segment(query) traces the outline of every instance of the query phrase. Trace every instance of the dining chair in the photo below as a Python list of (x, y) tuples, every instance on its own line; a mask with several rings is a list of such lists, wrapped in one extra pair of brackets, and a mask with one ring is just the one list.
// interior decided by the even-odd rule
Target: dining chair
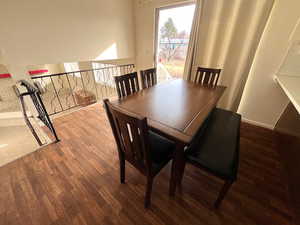
[(207, 86), (213, 87), (217, 86), (217, 85), (221, 71), (221, 69), (207, 68), (202, 67), (198, 67), (197, 70), (195, 77), (194, 82), (200, 84)]
[[(185, 163), (189, 163), (225, 181), (225, 182), (214, 204), (214, 208), (218, 208), (231, 186), (237, 178), (239, 159), (240, 124), (241, 120), (241, 116), (239, 114), (229, 111), (217, 108), (215, 108), (203, 124), (191, 144), (187, 149), (185, 153), (186, 157)], [(181, 183), (180, 179), (179, 183)]]
[(140, 71), (142, 83), (142, 87), (143, 89), (151, 87), (155, 85), (156, 83), (157, 85), (157, 77), (156, 68), (150, 68), (152, 69), (142, 70)]
[(151, 196), (153, 180), (154, 178), (159, 172), (171, 159), (176, 145), (171, 141), (149, 130), (146, 118), (123, 110), (110, 103), (108, 99), (104, 99), (104, 104), (117, 146), (120, 166), (120, 179), (121, 183), (125, 183), (125, 161), (127, 161), (131, 164), (147, 178), (147, 183), (144, 202), (145, 208), (149, 208), (151, 201)]
[(117, 92), (119, 99), (123, 98), (136, 92), (139, 91), (139, 84), (138, 79), (137, 72), (132, 72), (134, 73), (131, 73), (119, 76), (115, 76), (115, 80)]

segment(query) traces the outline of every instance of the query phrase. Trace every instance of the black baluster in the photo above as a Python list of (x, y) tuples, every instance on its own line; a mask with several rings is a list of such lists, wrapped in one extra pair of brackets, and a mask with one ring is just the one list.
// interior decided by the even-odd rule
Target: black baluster
[[(64, 110), (61, 103), (59, 96), (54, 84), (52, 77), (50, 75), (50, 79), (55, 92), (57, 98), (61, 108), (61, 111), (65, 111)], [(56, 114), (56, 109), (55, 112)]]
[(66, 75), (68, 83), (72, 97), (74, 103), (74, 107), (76, 104), (75, 99), (72, 87), (71, 86), (67, 72), (65, 75)]

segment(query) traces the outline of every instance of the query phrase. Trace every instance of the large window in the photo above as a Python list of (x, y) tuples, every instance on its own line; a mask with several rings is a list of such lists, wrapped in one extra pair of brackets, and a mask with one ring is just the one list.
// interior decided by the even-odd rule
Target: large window
[(94, 70), (95, 81), (98, 83), (112, 87), (114, 86), (114, 79), (113, 74), (109, 74), (113, 71), (114, 72), (116, 71), (109, 69), (105, 69), (105, 68), (114, 66), (113, 64), (109, 64), (96, 62), (93, 62), (92, 65), (92, 67)]
[[(71, 63), (64, 63), (64, 67), (66, 72), (73, 72), (81, 70), (79, 68), (79, 64), (77, 62), (73, 62)], [(80, 77), (80, 73), (74, 73), (75, 76)]]
[(184, 5), (178, 5), (170, 7), (161, 8), (157, 9), (156, 26), (156, 62), (158, 77), (159, 82), (175, 78), (181, 78), (183, 75), (185, 62), (186, 58), (190, 35), (195, 8), (195, 4), (186, 4)]

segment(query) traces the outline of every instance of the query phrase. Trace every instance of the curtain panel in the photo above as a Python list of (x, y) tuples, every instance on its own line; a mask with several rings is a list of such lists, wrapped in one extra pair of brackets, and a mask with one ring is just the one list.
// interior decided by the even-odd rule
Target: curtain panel
[(258, 46), (272, 9), (275, 0), (197, 0), (193, 24), (190, 39), (185, 67), (184, 75), (185, 79), (193, 80), (195, 74), (198, 66), (213, 68), (218, 68), (222, 69), (219, 84), (228, 87), (218, 106), (220, 107), (235, 111), (237, 110), (255, 55)]

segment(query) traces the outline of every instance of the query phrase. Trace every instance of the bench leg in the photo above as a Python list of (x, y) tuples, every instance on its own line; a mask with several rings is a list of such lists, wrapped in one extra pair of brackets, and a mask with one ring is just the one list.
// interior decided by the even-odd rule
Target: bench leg
[(231, 181), (225, 181), (225, 183), (222, 188), (216, 201), (214, 204), (214, 206), (217, 210), (218, 209), (222, 201), (230, 188), (233, 183), (233, 181), (229, 180)]
[(125, 159), (121, 159), (120, 157), (119, 161), (120, 165), (120, 181), (121, 183), (125, 183)]
[(145, 196), (145, 200), (144, 204), (145, 208), (149, 208), (149, 207), (151, 203), (151, 194), (152, 192), (153, 178), (149, 176), (147, 178), (147, 183)]

